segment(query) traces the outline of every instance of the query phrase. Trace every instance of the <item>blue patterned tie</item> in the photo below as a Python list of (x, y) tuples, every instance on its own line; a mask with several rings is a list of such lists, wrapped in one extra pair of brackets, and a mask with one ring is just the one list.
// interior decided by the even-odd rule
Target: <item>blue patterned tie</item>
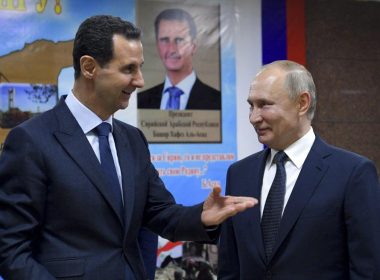
[(110, 132), (112, 128), (110, 124), (106, 122), (102, 122), (101, 124), (97, 126), (94, 130), (98, 136), (99, 142), (99, 147), (101, 167), (107, 179), (113, 194), (115, 201), (119, 201), (118, 209), (122, 215), (123, 211), (123, 206), (121, 194), (121, 190), (119, 181), (111, 151), (108, 138)]
[(166, 106), (166, 110), (178, 110), (180, 107), (180, 97), (184, 92), (180, 89), (174, 86), (170, 87), (166, 90), (169, 92), (169, 98)]
[(263, 237), (265, 251), (267, 259), (271, 258), (272, 253), (276, 240), (281, 219), (284, 202), (285, 189), (286, 179), (286, 174), (284, 166), (284, 163), (287, 159), (287, 155), (283, 151), (279, 151), (274, 157), (273, 162), (276, 163), (276, 173), (271, 187), (266, 201), (261, 222), (261, 225)]

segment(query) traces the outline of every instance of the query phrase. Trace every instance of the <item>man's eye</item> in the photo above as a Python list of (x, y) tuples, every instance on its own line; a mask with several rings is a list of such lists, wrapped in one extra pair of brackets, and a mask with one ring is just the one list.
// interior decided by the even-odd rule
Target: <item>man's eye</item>
[(160, 38), (159, 41), (161, 44), (167, 44), (169, 42), (168, 38)]
[(124, 68), (123, 71), (125, 73), (129, 74), (134, 72), (135, 71), (135, 67), (133, 66), (128, 66)]
[(176, 38), (175, 41), (176, 44), (179, 44), (183, 42), (185, 40), (182, 38)]
[(265, 102), (261, 102), (258, 106), (259, 108), (268, 107), (272, 105), (272, 103), (264, 101)]

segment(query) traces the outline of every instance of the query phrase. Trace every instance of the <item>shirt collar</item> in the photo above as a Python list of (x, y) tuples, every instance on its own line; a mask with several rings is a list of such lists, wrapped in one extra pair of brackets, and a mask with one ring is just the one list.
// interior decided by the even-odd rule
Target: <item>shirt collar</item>
[[(101, 123), (103, 122), (97, 115), (77, 99), (73, 93), (69, 93), (65, 100), (66, 103), (69, 109), (77, 121), (79, 125), (85, 134), (89, 133), (91, 131), (97, 126)], [(112, 122), (112, 116), (111, 116), (104, 122), (108, 122), (111, 126), (113, 129)]]
[[(284, 151), (287, 155), (290, 161), (299, 169), (301, 169), (303, 164), (306, 159), (306, 158), (310, 151), (315, 139), (315, 135), (312, 127), (310, 127), (309, 131), (303, 136), (295, 142), (286, 148)], [(270, 160), (269, 162), (273, 162), (273, 159), (275, 155), (278, 151), (273, 149), (271, 149)]]
[[(195, 72), (193, 70), (191, 73), (176, 85), (175, 86), (179, 88), (186, 94), (188, 94), (193, 86), (195, 82), (196, 78)], [(165, 95), (167, 88), (168, 88), (173, 86), (169, 78), (166, 75), (163, 92)]]

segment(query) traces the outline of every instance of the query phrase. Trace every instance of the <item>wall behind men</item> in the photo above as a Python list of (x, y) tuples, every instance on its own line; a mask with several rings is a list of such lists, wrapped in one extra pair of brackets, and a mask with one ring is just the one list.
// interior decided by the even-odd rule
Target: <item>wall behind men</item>
[(330, 143), (364, 155), (375, 162), (379, 174), (380, 171), (380, 81), (379, 77), (380, 69), (380, 1), (347, 1), (305, 0), (307, 66), (314, 77), (317, 88), (318, 100), (317, 109), (314, 124), (317, 133)]

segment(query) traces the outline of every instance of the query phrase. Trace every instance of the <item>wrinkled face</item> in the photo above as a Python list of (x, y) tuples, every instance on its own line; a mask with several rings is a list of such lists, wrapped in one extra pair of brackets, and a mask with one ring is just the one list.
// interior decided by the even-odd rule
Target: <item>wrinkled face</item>
[(130, 97), (136, 88), (141, 88), (144, 86), (144, 82), (141, 71), (141, 68), (144, 61), (141, 41), (137, 40), (128, 40), (124, 37), (120, 35), (114, 35), (113, 39), (114, 53), (112, 60), (101, 68), (97, 63), (96, 70), (96, 78), (94, 79), (95, 91), (98, 106), (100, 106), (97, 111), (101, 112), (102, 115), (108, 117), (118, 110), (120, 109), (124, 109), (128, 106)]
[(286, 148), (298, 139), (302, 134), (302, 126), (299, 111), (299, 105), (298, 100), (290, 100), (288, 93), (284, 88), (284, 79), (285, 75), (284, 71), (277, 69), (269, 68), (258, 74), (251, 85), (248, 100), (250, 107), (250, 121), (254, 127), (257, 133), (259, 141), (271, 148), (278, 150), (282, 150)]
[(190, 72), (192, 69), (192, 57), (195, 52), (196, 47), (190, 35), (189, 28), (187, 22), (183, 21), (173, 20), (162, 20), (159, 24), (158, 32), (157, 37), (157, 46), (160, 57), (167, 71), (181, 71)]

